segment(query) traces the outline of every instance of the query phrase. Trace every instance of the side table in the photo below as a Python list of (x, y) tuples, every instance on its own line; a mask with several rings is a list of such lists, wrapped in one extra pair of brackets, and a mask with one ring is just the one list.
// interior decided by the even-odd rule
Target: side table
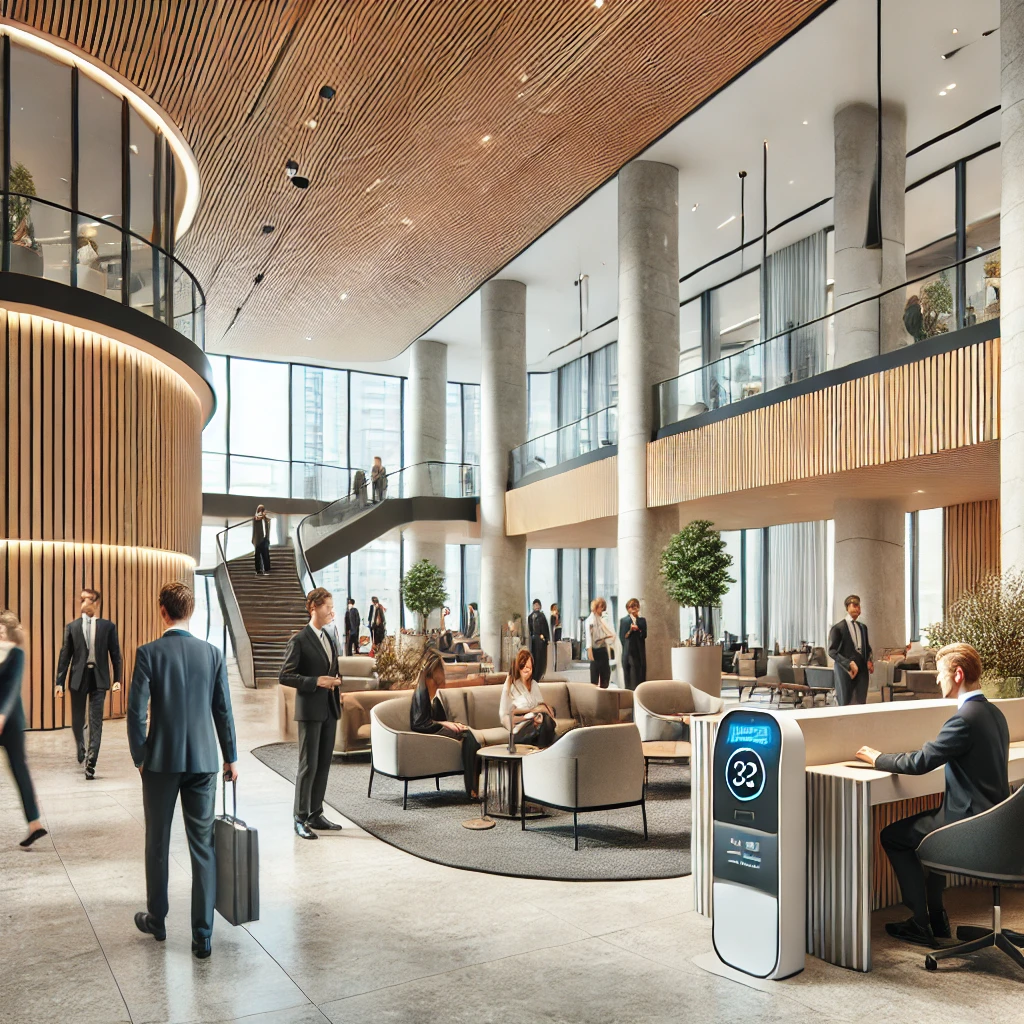
[[(485, 819), (489, 815), (513, 819), (520, 818), (521, 768), (522, 757), (539, 749), (533, 745), (517, 744), (513, 753), (509, 751), (507, 743), (480, 748), (479, 753), (483, 766), (483, 780), (481, 788), (481, 817)], [(532, 818), (540, 817), (545, 814), (539, 806), (528, 803), (526, 815)]]

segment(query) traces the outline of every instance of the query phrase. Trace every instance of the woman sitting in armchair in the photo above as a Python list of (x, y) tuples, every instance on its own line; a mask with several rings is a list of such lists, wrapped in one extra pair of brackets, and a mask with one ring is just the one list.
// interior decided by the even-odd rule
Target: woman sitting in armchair
[(445, 666), (437, 651), (431, 649), (426, 655), (411, 702), (410, 725), (413, 732), (436, 734), (441, 733), (461, 742), (466, 796), (473, 801), (477, 799), (479, 768), (477, 753), (480, 747), (479, 742), (468, 727), (459, 723), (447, 721), (444, 707), (436, 695), (438, 689), (445, 686)]
[[(533, 680), (533, 658), (527, 648), (520, 648), (502, 688), (499, 710), (500, 721), (505, 728), (514, 730), (516, 744), (526, 744), (544, 748), (549, 746), (555, 741), (555, 723), (553, 710), (541, 699), (540, 684)], [(511, 715), (518, 721), (512, 722)]]

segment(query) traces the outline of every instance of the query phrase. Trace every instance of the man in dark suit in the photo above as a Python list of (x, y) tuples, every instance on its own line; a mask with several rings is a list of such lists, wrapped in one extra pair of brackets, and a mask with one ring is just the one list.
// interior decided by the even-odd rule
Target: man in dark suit
[(254, 549), (255, 571), (257, 575), (265, 575), (270, 573), (270, 547), (271, 519), (261, 503), (257, 508), (253, 521), (252, 542)]
[(828, 655), (833, 659), (836, 697), (837, 705), (866, 704), (869, 681), (869, 674), (873, 672), (873, 657), (866, 625), (858, 621), (861, 613), (860, 596), (850, 595), (845, 599), (846, 617), (831, 627), (829, 635)]
[(622, 647), (622, 656), (625, 684), (628, 689), (633, 690), (640, 683), (646, 681), (646, 649), (647, 627), (646, 619), (639, 615), (640, 603), (638, 599), (633, 598), (626, 602), (627, 615), (620, 620), (619, 629), (619, 636)]
[(528, 621), (531, 654), (534, 662), (533, 673), (533, 679), (541, 681), (546, 671), (548, 644), (550, 640), (550, 632), (548, 620), (542, 609), (542, 605), (540, 599), (534, 599)]
[(350, 597), (347, 602), (347, 607), (345, 615), (345, 653), (347, 657), (359, 654), (359, 642), (360, 618), (354, 599)]
[(928, 810), (895, 822), (881, 831), (880, 839), (899, 882), (903, 901), (913, 914), (908, 920), (885, 925), (889, 934), (906, 941), (934, 947), (938, 938), (950, 938), (951, 930), (943, 904), (944, 875), (925, 871), (915, 850), (926, 835), (941, 827), (985, 811), (1009, 797), (1008, 767), (1009, 733), (1003, 713), (986, 699), (980, 688), (981, 660), (975, 648), (961, 642), (940, 649), (937, 658), (938, 680), (944, 698), (957, 700), (957, 712), (944, 724), (936, 739), (913, 753), (884, 754), (870, 747), (861, 747), (856, 756), (881, 770), (897, 774), (922, 775), (944, 764), (946, 786), (943, 804), (938, 810)]
[(377, 648), (383, 641), (386, 634), (386, 622), (384, 610), (377, 597), (373, 595), (367, 619), (373, 646)]
[(340, 716), (339, 678), (336, 649), (327, 626), (334, 618), (333, 598), (325, 588), (315, 588), (306, 596), (306, 608), (310, 615), (310, 623), (289, 639), (279, 677), (280, 684), (296, 688), (294, 716), (299, 736), (298, 766), (293, 809), (295, 834), (304, 839), (318, 839), (317, 831), (339, 831), (343, 827), (325, 818), (323, 804)]
[[(70, 669), (72, 716), (72, 730), (76, 743), (78, 764), (85, 762), (85, 778), (94, 779), (101, 742), (105, 701), (108, 690), (117, 691), (121, 688), (123, 665), (116, 626), (111, 621), (99, 617), (100, 592), (92, 588), (83, 588), (80, 594), (81, 617), (66, 625), (56, 673), (56, 696), (63, 699), (66, 680)], [(88, 705), (89, 744), (87, 756), (84, 738), (84, 729)]]
[(192, 864), (192, 952), (199, 960), (210, 956), (216, 888), (216, 866), (213, 835), (217, 773), (223, 767), (225, 779), (238, 780), (235, 733), (225, 663), (220, 650), (188, 633), (188, 621), (195, 605), (192, 591), (180, 582), (164, 584), (159, 595), (160, 614), (166, 628), (161, 638), (138, 648), (129, 696), (127, 731), (131, 755), (142, 776), (146, 837), (147, 911), (135, 914), (136, 928), (162, 941), (166, 938), (165, 919), (168, 908), (168, 863), (171, 826), (179, 793)]

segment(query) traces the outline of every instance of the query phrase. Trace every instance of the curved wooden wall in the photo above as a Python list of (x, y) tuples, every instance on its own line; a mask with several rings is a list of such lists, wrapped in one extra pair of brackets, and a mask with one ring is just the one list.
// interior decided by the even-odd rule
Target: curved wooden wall
[(999, 435), (999, 339), (994, 339), (861, 377), (652, 442), (648, 447), (648, 505), (657, 506), (782, 484), (896, 462), (995, 440)]
[(505, 497), (506, 536), (526, 534), (617, 515), (617, 455), (608, 457), (507, 491)]
[[(77, 616), (80, 587), (93, 585), (103, 593), (102, 614), (117, 623), (129, 679), (136, 646), (159, 635), (161, 625), (155, 599), (161, 583), (176, 577), (191, 582), (201, 523), (201, 412), (198, 399), (185, 381), (159, 361), (120, 342), (53, 320), (1, 310), (0, 367), (0, 423), (4, 434), (0, 448), (0, 605), (13, 609), (26, 627), (28, 660), (22, 695), (31, 728), (51, 728), (70, 723), (70, 701), (56, 702), (53, 693), (54, 676), (64, 623)], [(108, 699), (108, 713), (124, 713), (124, 691)]]
[(985, 576), (1000, 572), (1001, 551), (1000, 504), (999, 499), (994, 499), (944, 507), (944, 606), (947, 610), (951, 603)]

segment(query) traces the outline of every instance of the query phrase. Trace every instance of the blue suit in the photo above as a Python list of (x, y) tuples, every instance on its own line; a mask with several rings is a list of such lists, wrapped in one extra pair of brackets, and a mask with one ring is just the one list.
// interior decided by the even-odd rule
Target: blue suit
[(21, 697), (21, 689), (25, 663), (25, 655), (22, 649), (13, 646), (0, 662), (0, 712), (6, 719), (0, 738), (0, 745), (6, 749), (12, 773), (18, 788), (27, 822), (35, 821), (39, 816), (34, 789), (25, 758), (24, 735), (26, 724)]
[[(192, 863), (192, 930), (194, 939), (211, 937), (216, 887), (216, 868), (213, 843), (216, 777), (223, 763), (237, 760), (234, 726), (224, 656), (211, 645), (182, 630), (172, 629), (155, 641), (138, 648), (128, 703), (128, 738), (133, 762), (141, 768), (146, 826), (146, 871), (149, 914), (162, 924), (168, 910), (168, 856), (171, 825), (179, 792)], [(147, 706), (150, 719), (147, 735)]]

